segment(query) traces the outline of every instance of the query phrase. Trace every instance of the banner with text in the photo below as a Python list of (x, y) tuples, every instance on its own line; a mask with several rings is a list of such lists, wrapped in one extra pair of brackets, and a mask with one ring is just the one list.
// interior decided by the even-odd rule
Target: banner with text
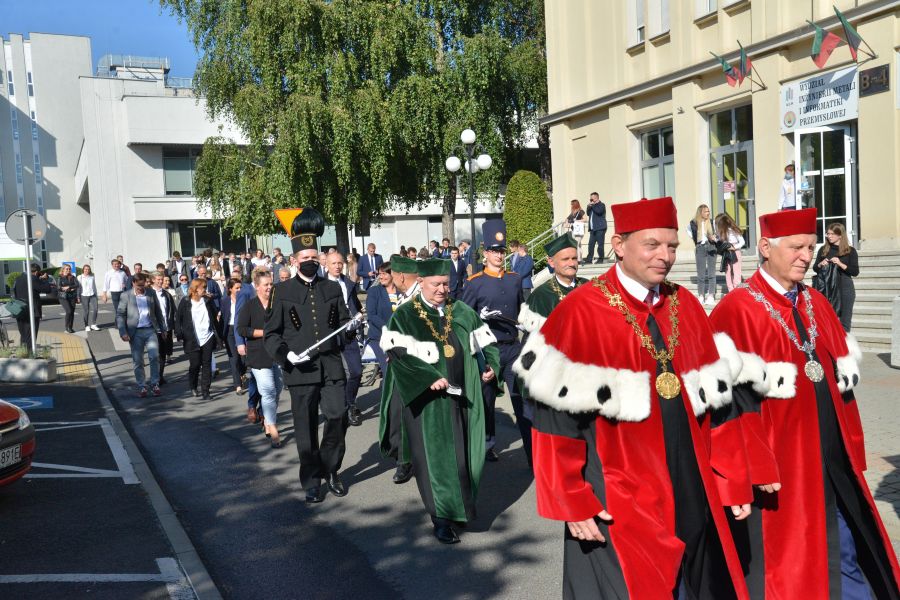
[(826, 73), (821, 73), (804, 79), (788, 82), (781, 86), (781, 134), (789, 133), (799, 129), (817, 127), (858, 118), (858, 105), (859, 95), (857, 66)]

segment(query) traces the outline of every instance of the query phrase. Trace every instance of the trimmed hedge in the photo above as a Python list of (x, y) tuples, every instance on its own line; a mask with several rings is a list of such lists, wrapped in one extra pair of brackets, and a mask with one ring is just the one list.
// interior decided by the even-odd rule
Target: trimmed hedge
[(8, 274), (6, 281), (7, 286), (11, 294), (15, 281), (22, 273), (14, 271)]
[[(508, 184), (505, 197), (504, 216), (507, 226), (507, 238), (511, 240), (517, 240), (522, 243), (527, 243), (534, 238), (548, 229), (552, 226), (553, 212), (552, 202), (548, 195), (544, 184), (538, 174), (530, 171), (520, 170), (513, 175)], [(542, 247), (529, 249), (534, 256), (536, 261), (545, 254)]]

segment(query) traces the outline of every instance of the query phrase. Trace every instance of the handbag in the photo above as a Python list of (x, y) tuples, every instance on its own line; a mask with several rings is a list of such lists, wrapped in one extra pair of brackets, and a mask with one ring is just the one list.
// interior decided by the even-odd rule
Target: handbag
[(5, 303), (5, 307), (11, 316), (17, 319), (22, 315), (26, 313), (28, 309), (28, 304), (20, 299), (14, 298)]
[(585, 223), (582, 221), (574, 221), (572, 224), (572, 232), (571, 232), (574, 237), (580, 237), (584, 236), (585, 232)]
[(724, 240), (717, 240), (715, 243), (716, 249), (716, 253), (724, 256), (727, 252), (732, 251), (732, 245), (728, 241)]

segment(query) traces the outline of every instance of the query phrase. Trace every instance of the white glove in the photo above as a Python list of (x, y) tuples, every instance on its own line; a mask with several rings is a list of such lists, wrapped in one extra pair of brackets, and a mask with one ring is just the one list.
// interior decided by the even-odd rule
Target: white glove
[(355, 331), (361, 326), (363, 321), (361, 317), (356, 317), (350, 320), (347, 327), (348, 331)]
[(486, 306), (481, 309), (481, 310), (479, 314), (481, 319), (483, 320), (487, 320), (491, 314), (492, 312), (490, 308)]
[(287, 358), (292, 364), (297, 365), (301, 364), (310, 360), (310, 356), (307, 354), (299, 355), (292, 351), (290, 351), (287, 356)]

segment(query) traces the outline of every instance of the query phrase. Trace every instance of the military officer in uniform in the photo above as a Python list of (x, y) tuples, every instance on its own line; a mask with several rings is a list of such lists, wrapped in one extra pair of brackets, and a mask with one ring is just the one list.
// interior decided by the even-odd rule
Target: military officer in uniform
[[(531, 415), (526, 413), (521, 395), (518, 390), (512, 365), (519, 355), (521, 344), (518, 337), (517, 318), (523, 299), (520, 275), (503, 269), (506, 250), (506, 225), (502, 219), (488, 219), (482, 226), (486, 265), (484, 269), (469, 278), (460, 299), (476, 311), (489, 326), (496, 338), (500, 356), (500, 380), (504, 382), (512, 403), (515, 416), (529, 463), (531, 463)], [(496, 462), (499, 458), (495, 450), (495, 406), (497, 389), (495, 385), (484, 384), (482, 391), (485, 405), (486, 461)]]
[[(311, 352), (306, 350), (351, 320), (339, 285), (318, 275), (318, 238), (324, 230), (324, 218), (312, 208), (303, 208), (294, 218), (289, 233), (298, 268), (297, 276), (275, 286), (272, 299), (273, 308), (264, 330), (265, 349), (283, 367), (284, 379), (290, 394), (296, 444), (300, 462), (299, 476), (309, 504), (323, 501), (328, 488), (337, 497), (346, 496), (346, 490), (338, 474), (345, 451), (347, 416), (345, 409), (345, 375), (338, 336), (333, 337)], [(326, 419), (320, 444), (318, 437), (319, 408)], [(355, 319), (347, 329), (347, 336), (360, 325)], [(328, 487), (321, 485), (324, 478)]]

